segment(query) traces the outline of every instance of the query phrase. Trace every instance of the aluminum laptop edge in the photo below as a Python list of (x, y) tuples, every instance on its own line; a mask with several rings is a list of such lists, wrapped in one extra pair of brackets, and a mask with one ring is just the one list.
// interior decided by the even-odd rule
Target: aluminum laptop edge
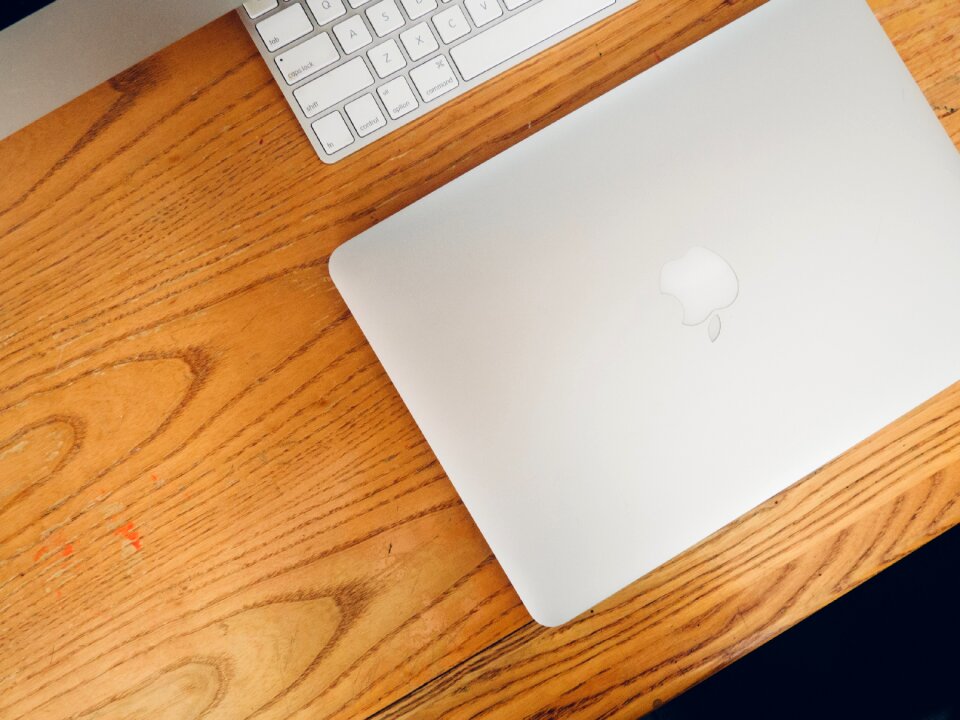
[(775, 0), (583, 107), (345, 243), (330, 258), (330, 275), (532, 617), (544, 626), (564, 623), (745, 513), (960, 379), (960, 156), (864, 0)]

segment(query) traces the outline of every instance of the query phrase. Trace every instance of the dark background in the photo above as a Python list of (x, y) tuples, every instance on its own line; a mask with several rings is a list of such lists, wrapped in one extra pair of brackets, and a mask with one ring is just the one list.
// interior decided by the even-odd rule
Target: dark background
[(757, 650), (646, 716), (647, 720), (737, 719), (790, 720), (794, 718), (839, 719), (960, 720), (960, 548), (960, 525), (921, 548)]
[(0, 30), (1, 30), (23, 18), (35, 11), (47, 5), (51, 4), (54, 0), (0, 0)]

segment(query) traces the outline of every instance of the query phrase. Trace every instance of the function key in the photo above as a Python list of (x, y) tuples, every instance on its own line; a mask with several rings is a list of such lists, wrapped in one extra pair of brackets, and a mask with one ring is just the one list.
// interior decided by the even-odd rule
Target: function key
[(312, 123), (312, 127), (325, 151), (329, 154), (333, 154), (354, 142), (354, 138), (340, 113), (336, 111)]

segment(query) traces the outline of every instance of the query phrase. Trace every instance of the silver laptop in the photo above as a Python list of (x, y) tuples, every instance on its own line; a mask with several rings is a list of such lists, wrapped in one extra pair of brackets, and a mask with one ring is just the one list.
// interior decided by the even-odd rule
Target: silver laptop
[(570, 115), (344, 244), (330, 259), (330, 274), (531, 615), (543, 625), (562, 624), (712, 533), (960, 379), (960, 157), (864, 0), (775, 0)]

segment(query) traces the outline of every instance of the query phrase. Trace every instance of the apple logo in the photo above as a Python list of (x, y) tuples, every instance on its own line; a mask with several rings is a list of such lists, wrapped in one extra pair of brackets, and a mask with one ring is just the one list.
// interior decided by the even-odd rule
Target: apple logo
[(688, 326), (697, 326), (708, 320), (708, 335), (711, 342), (715, 342), (719, 336), (721, 328), (720, 317), (715, 313), (732, 305), (738, 297), (739, 289), (738, 279), (732, 267), (720, 256), (706, 248), (694, 246), (680, 259), (668, 262), (661, 268), (660, 281), (661, 293), (672, 296), (679, 301), (683, 312), (682, 323)]

